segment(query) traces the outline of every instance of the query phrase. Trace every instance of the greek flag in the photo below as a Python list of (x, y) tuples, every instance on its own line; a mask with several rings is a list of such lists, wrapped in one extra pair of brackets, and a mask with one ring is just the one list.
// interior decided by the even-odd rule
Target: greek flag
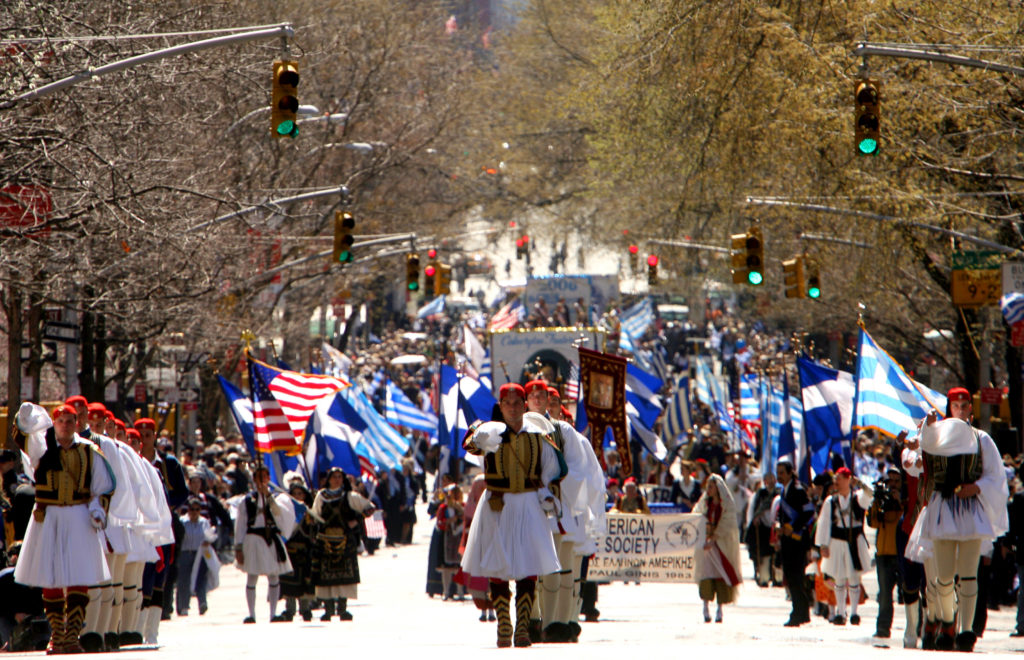
[(853, 404), (856, 388), (852, 374), (823, 366), (801, 356), (797, 361), (802, 396), (804, 429), (810, 461), (810, 467), (814, 474), (821, 474), (829, 469), (829, 452), (842, 450), (847, 460), (851, 457), (849, 448), (853, 417)]
[(911, 379), (899, 364), (877, 345), (867, 332), (861, 328), (858, 350), (856, 392), (854, 403), (854, 428), (873, 428), (884, 434), (894, 437), (904, 430), (913, 431), (933, 408), (942, 414), (946, 407), (946, 397)]
[(652, 429), (663, 408), (659, 398), (658, 393), (664, 385), (663, 381), (653, 374), (647, 372), (632, 364), (627, 364), (626, 389), (626, 414), (636, 418), (647, 429)]
[(1007, 324), (1012, 326), (1016, 323), (1024, 320), (1024, 294), (1017, 292), (1011, 292), (1002, 296), (1000, 300), (1000, 307)]
[(680, 437), (689, 433), (692, 427), (689, 400), (689, 378), (684, 376), (677, 379), (675, 390), (669, 402), (665, 424), (665, 428), (668, 436), (672, 441), (673, 448), (677, 445)]
[(757, 383), (758, 377), (753, 374), (743, 374), (740, 380), (740, 419), (744, 421), (753, 423), (760, 424), (761, 420), (760, 415), (760, 407), (757, 395)]
[(627, 412), (629, 433), (631, 437), (638, 439), (648, 452), (660, 461), (664, 462), (668, 454), (668, 450), (658, 435), (644, 425), (644, 423), (634, 415)]
[(387, 388), (387, 395), (385, 411), (385, 417), (389, 423), (411, 429), (423, 431), (436, 437), (438, 426), (438, 418), (430, 412), (422, 410), (416, 406), (394, 382), (389, 382)]
[(633, 346), (643, 336), (647, 329), (655, 319), (653, 305), (650, 298), (645, 298), (623, 312), (620, 317), (621, 329), (623, 335), (628, 334)]
[[(718, 425), (722, 432), (727, 434), (731, 440), (735, 439), (735, 428), (728, 411), (728, 399), (726, 395), (726, 390), (721, 381), (713, 374), (708, 359), (697, 358), (697, 395), (700, 400), (710, 407), (715, 412)], [(730, 442), (730, 448), (735, 449), (735, 442)]]

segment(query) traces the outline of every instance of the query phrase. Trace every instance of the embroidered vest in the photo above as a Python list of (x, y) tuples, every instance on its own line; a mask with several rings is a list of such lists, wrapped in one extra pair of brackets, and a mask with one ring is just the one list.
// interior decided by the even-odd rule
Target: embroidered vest
[(974, 454), (959, 454), (946, 457), (923, 453), (925, 467), (922, 502), (927, 502), (933, 492), (938, 491), (945, 500), (953, 497), (958, 486), (976, 482), (983, 474), (983, 462), (981, 444), (979, 436), (978, 441), (978, 451)]
[(541, 461), (542, 443), (552, 441), (543, 434), (525, 432), (515, 433), (508, 430), (503, 436), (501, 444), (497, 450), (484, 456), (484, 471), (486, 487), (492, 491), (518, 493), (537, 490), (543, 486), (541, 475)]
[[(92, 448), (86, 443), (76, 442), (68, 449), (63, 449), (59, 446), (48, 448), (39, 464), (44, 470), (36, 472), (36, 502), (49, 506), (66, 506), (87, 503), (91, 500), (91, 480), (92, 462), (94, 458)], [(59, 463), (60, 469), (55, 468)]]

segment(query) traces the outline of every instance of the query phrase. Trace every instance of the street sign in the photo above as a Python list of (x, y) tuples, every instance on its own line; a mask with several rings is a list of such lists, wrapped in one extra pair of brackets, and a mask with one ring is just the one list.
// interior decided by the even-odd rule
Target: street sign
[(980, 389), (979, 398), (981, 404), (997, 405), (1001, 403), (1003, 394), (1001, 388), (989, 387), (984, 387)]
[(147, 398), (147, 388), (145, 383), (136, 383), (135, 386), (134, 397), (133, 397), (136, 403), (142, 403), (146, 402)]
[[(47, 188), (36, 185), (20, 185), (12, 184), (0, 188), (0, 225), (15, 228), (23, 229), (30, 228), (43, 224), (53, 209), (52, 198)], [(46, 233), (44, 229), (34, 234)]]
[(1003, 289), (1002, 276), (1003, 254), (993, 251), (955, 251), (952, 256), (953, 267), (951, 285), (951, 294), (954, 305), (965, 307), (978, 307), (998, 304)]
[(44, 323), (43, 330), (43, 338), (46, 339), (69, 343), (78, 343), (80, 340), (80, 326), (77, 324), (61, 322), (54, 322), (50, 321)]
[(1024, 262), (1004, 262), (1002, 265), (1002, 291), (1003, 295), (1014, 292), (1024, 293)]

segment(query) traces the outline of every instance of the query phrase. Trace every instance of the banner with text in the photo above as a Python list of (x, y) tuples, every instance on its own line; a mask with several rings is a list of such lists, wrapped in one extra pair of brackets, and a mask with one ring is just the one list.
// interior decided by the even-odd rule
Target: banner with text
[(705, 534), (705, 523), (701, 514), (671, 514), (653, 515), (631, 514), (608, 514), (608, 533), (599, 543), (598, 551), (589, 564), (588, 580), (599, 582), (622, 581), (655, 582), (695, 582), (695, 553), (702, 550)]

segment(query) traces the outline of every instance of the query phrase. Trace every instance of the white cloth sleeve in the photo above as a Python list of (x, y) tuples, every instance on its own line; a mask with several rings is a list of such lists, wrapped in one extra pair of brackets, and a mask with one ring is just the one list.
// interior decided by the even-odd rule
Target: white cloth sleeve
[(825, 499), (819, 512), (814, 541), (814, 545), (821, 546), (827, 546), (831, 540), (831, 530), (832, 522), (831, 509), (833, 496), (831, 495)]
[(284, 538), (289, 538), (294, 530), (296, 521), (295, 516), (295, 510), (291, 503), (291, 497), (286, 493), (280, 493), (270, 499), (270, 506), (272, 514), (279, 531)]
[(985, 431), (978, 431), (978, 438), (982, 452), (983, 470), (982, 476), (975, 483), (980, 489), (980, 497), (997, 537), (1003, 535), (1009, 528), (1007, 503), (1009, 496), (1009, 492), (1001, 455), (992, 438)]

